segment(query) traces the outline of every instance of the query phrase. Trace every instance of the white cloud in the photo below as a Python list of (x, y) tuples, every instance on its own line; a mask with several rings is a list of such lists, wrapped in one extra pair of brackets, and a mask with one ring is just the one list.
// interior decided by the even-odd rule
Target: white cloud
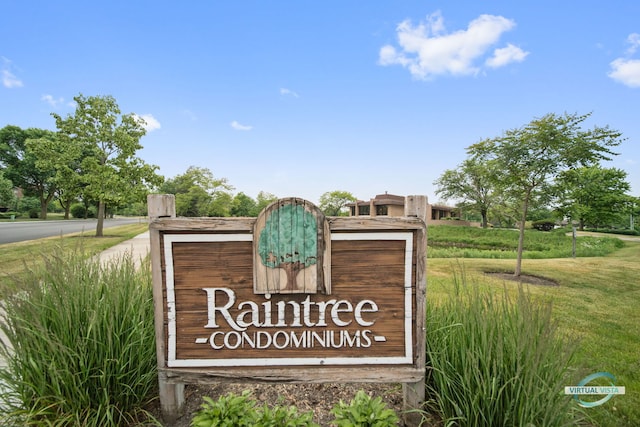
[(509, 43), (507, 47), (503, 48), (495, 49), (493, 56), (486, 61), (486, 65), (492, 68), (498, 68), (506, 65), (513, 62), (522, 62), (526, 57), (530, 53), (524, 51), (520, 48), (516, 46)]
[(23, 82), (14, 75), (11, 71), (11, 66), (12, 62), (8, 59), (4, 57), (0, 57), (2, 60), (2, 67), (0, 71), (2, 76), (2, 84), (7, 88), (15, 88), (23, 86)]
[(3, 84), (5, 87), (10, 88), (22, 87), (23, 85), (22, 81), (20, 80), (8, 70), (2, 70), (2, 80)]
[(142, 127), (148, 132), (150, 132), (161, 128), (161, 123), (151, 114), (145, 114), (141, 115), (133, 114), (141, 123)]
[(635, 88), (636, 87), (640, 87), (640, 60), (618, 58), (610, 63), (612, 69), (608, 74), (609, 77), (627, 86)]
[(56, 108), (64, 103), (64, 98), (60, 97), (61, 98), (56, 99), (51, 95), (47, 94), (43, 94), (45, 95), (42, 95), (41, 100), (44, 101), (50, 105), (54, 108)]
[(631, 33), (627, 38), (627, 43), (631, 46), (627, 49), (627, 53), (632, 54), (640, 47), (640, 34), (636, 33)]
[[(610, 63), (611, 70), (607, 75), (614, 80), (633, 88), (640, 87), (640, 60), (621, 57), (614, 60)], [(634, 54), (640, 45), (640, 34), (636, 33), (632, 33), (628, 36), (626, 41), (630, 46), (626, 51), (628, 55)]]
[(299, 96), (296, 92), (292, 91), (289, 89), (285, 88), (281, 88), (280, 90), (280, 94), (283, 95), (288, 95), (292, 96), (296, 98), (299, 98)]
[(238, 122), (234, 120), (234, 121), (231, 122), (230, 125), (233, 129), (243, 131), (248, 131), (252, 129), (253, 128), (252, 126), (244, 125), (243, 125)]
[[(472, 75), (480, 72), (480, 65), (476, 64), (485, 56), (491, 47), (498, 42), (503, 33), (515, 27), (515, 22), (502, 16), (482, 15), (470, 22), (467, 29), (447, 33), (442, 16), (439, 11), (427, 16), (426, 22), (422, 22), (415, 26), (408, 20), (402, 22), (396, 27), (399, 49), (387, 44), (380, 49), (379, 65), (400, 65), (407, 68), (414, 77), (425, 80), (440, 75)], [(528, 53), (511, 44), (505, 48), (496, 50), (493, 57), (485, 64), (494, 68), (516, 61), (522, 61)]]

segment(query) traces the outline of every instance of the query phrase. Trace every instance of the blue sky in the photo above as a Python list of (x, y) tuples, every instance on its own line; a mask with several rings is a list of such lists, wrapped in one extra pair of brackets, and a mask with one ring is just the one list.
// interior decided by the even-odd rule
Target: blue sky
[(74, 112), (73, 96), (112, 95), (124, 113), (135, 113), (147, 119), (148, 131), (138, 155), (169, 179), (186, 171), (189, 166), (205, 167), (251, 198), (263, 190), (279, 197), (298, 196), (316, 203), (323, 193), (341, 189), (365, 200), (386, 191), (397, 195), (426, 194), (431, 202), (439, 201), (433, 183), (446, 169), (453, 169), (466, 158), (466, 148), (482, 139), (496, 137), (548, 113), (593, 113), (586, 127), (610, 125), (628, 139), (616, 150), (621, 154), (605, 166), (626, 170), (633, 194), (640, 197), (640, 1), (626, 0), (614, 2), (498, 1), (206, 1), (119, 1), (92, 2), (7, 0), (0, 5), (0, 125), (56, 129), (52, 112), (65, 116)]

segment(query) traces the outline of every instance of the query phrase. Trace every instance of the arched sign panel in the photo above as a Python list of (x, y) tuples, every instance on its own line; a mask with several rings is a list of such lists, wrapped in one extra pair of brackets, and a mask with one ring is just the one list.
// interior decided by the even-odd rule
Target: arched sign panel
[(259, 294), (302, 293), (317, 293), (330, 294), (331, 290), (329, 226), (322, 211), (307, 201), (297, 198), (289, 198), (276, 201), (263, 210), (257, 219), (254, 228), (254, 291)]

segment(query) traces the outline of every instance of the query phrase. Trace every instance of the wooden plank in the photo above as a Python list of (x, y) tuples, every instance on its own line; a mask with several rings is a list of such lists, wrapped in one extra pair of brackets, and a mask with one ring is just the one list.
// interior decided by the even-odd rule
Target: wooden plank
[(319, 383), (342, 382), (346, 383), (361, 382), (378, 382), (382, 383), (415, 382), (424, 378), (424, 369), (418, 369), (411, 367), (394, 367), (390, 369), (385, 366), (379, 366), (365, 367), (355, 366), (348, 369), (320, 368), (309, 371), (306, 367), (268, 368), (253, 368), (249, 367), (239, 368), (209, 369), (205, 370), (182, 368), (162, 369), (161, 371), (167, 382), (203, 384), (220, 383), (275, 383), (279, 382), (292, 383)]
[[(157, 365), (160, 373), (166, 366), (166, 341), (164, 315), (165, 304), (163, 258), (161, 247), (161, 239), (159, 230), (150, 228), (150, 254), (152, 269), (152, 279), (154, 307), (154, 317), (156, 344)], [(183, 411), (184, 405), (184, 382), (180, 381), (169, 382), (161, 372), (158, 377), (159, 393), (161, 408), (165, 422), (174, 423)], [(149, 218), (167, 217), (175, 218), (175, 195), (148, 195), (148, 212)]]
[[(194, 233), (203, 231), (220, 232), (245, 232), (252, 233), (256, 218), (157, 218), (150, 223), (150, 229), (158, 229), (166, 232), (181, 231)], [(384, 217), (379, 216), (371, 218), (357, 217), (327, 217), (330, 231), (360, 232), (366, 230), (390, 231), (420, 229), (424, 227), (424, 221), (415, 217)]]
[(415, 309), (414, 311), (416, 318), (420, 320), (415, 323), (416, 346), (418, 350), (414, 353), (416, 357), (415, 363), (417, 367), (424, 367), (423, 376), (415, 381), (406, 381), (403, 385), (403, 406), (407, 410), (403, 416), (404, 424), (410, 426), (420, 426), (422, 421), (420, 413), (415, 411), (421, 409), (426, 399), (425, 379), (426, 363), (426, 293), (427, 253), (427, 229), (426, 224), (428, 212), (428, 201), (426, 196), (408, 196), (405, 200), (405, 216), (417, 218), (426, 225), (416, 233), (416, 258), (415, 262), (416, 270)]

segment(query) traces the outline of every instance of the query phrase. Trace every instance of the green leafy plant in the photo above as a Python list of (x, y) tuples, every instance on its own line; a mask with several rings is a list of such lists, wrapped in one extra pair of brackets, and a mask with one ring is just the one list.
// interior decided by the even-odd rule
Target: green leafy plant
[(249, 391), (244, 391), (241, 396), (230, 392), (215, 401), (209, 397), (203, 397), (204, 402), (191, 420), (191, 427), (241, 427), (245, 426), (256, 427), (314, 427), (319, 426), (312, 421), (313, 414), (309, 412), (300, 414), (296, 408), (277, 406), (270, 408), (265, 404), (261, 409), (256, 404)]
[(332, 408), (331, 412), (334, 417), (333, 423), (339, 427), (380, 427), (395, 426), (399, 421), (397, 414), (391, 409), (389, 409), (380, 397), (373, 398), (365, 393), (363, 390), (359, 390), (352, 401), (348, 404), (341, 400)]
[(250, 398), (252, 394), (248, 391), (244, 391), (242, 395), (238, 395), (231, 393), (222, 396), (216, 401), (207, 396), (203, 397), (204, 402), (201, 406), (201, 409), (192, 417), (191, 424), (192, 427), (231, 427), (254, 426), (257, 418), (257, 413), (254, 400)]
[[(518, 234), (512, 230), (500, 229), (485, 229), (474, 227), (460, 227), (444, 225), (429, 226), (428, 253), (429, 258), (472, 258), (495, 259), (515, 259), (518, 240)], [(571, 258), (573, 251), (572, 237), (567, 233), (571, 230), (557, 230), (547, 233), (541, 233), (536, 230), (525, 230), (526, 242), (523, 255), (524, 259), (538, 259)], [(608, 256), (624, 246), (624, 242), (614, 237), (601, 237), (581, 236), (577, 241), (576, 256), (585, 257)]]
[(313, 421), (313, 413), (311, 412), (299, 413), (297, 408), (293, 406), (288, 407), (276, 406), (274, 408), (270, 408), (265, 404), (259, 412), (256, 421), (255, 426), (266, 427), (315, 427), (320, 426)]

